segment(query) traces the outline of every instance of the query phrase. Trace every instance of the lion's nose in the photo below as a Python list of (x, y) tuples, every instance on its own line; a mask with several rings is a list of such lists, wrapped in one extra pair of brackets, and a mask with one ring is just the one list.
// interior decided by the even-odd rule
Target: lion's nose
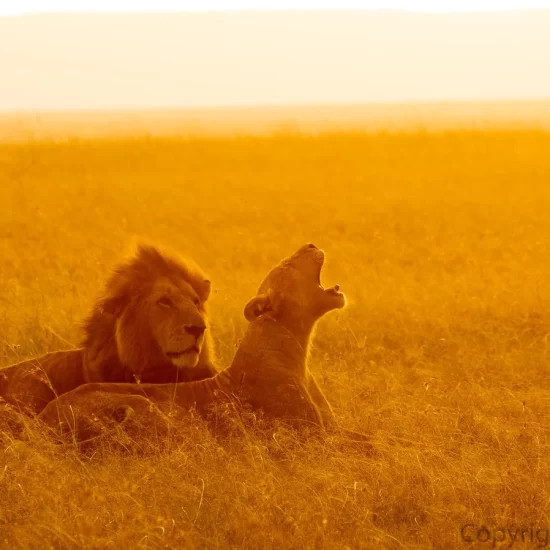
[(185, 326), (185, 331), (197, 338), (199, 338), (204, 332), (207, 326), (203, 325), (187, 325), (189, 326)]

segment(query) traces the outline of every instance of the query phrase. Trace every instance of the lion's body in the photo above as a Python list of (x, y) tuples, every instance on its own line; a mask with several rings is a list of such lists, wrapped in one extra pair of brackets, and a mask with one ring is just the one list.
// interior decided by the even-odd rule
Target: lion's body
[[(186, 409), (195, 408), (200, 413), (206, 413), (214, 403), (228, 400), (264, 413), (264, 418), (280, 420), (298, 428), (306, 426), (321, 428), (327, 423), (333, 423), (332, 409), (307, 368), (308, 350), (315, 323), (325, 312), (344, 305), (346, 300), (341, 293), (315, 290), (311, 301), (306, 298), (310, 285), (316, 288), (322, 261), (315, 254), (313, 277), (307, 272), (303, 282), (304, 288), (286, 288), (287, 279), (302, 268), (300, 261), (304, 255), (310, 263), (311, 249), (303, 247), (299, 252), (279, 265), (267, 277), (271, 301), (280, 300), (279, 305), (262, 303), (262, 308), (252, 315), (248, 309), (259, 298), (253, 299), (245, 311), (250, 323), (230, 367), (213, 378), (196, 382), (179, 384), (87, 384), (49, 404), (41, 415), (41, 419), (53, 428), (63, 426), (79, 438), (86, 432), (91, 410), (108, 425), (116, 411), (125, 406), (128, 396), (142, 395), (166, 412), (173, 405)], [(287, 299), (286, 293), (295, 296), (301, 292), (305, 293), (305, 306)], [(310, 303), (315, 305), (314, 313), (309, 314)], [(288, 308), (295, 309), (294, 315), (290, 317)], [(95, 406), (101, 395), (101, 407)]]
[[(199, 268), (189, 262), (161, 253), (154, 247), (142, 246), (135, 257), (117, 267), (84, 325), (85, 337), (81, 348), (51, 353), (0, 370), (0, 398), (28, 413), (35, 414), (40, 412), (48, 402), (85, 383), (95, 382), (132, 383), (139, 381), (156, 384), (194, 381), (214, 376), (218, 372), (213, 365), (211, 338), (207, 326), (205, 303), (209, 295), (210, 283)], [(170, 302), (157, 306), (158, 299)]]
[(79, 349), (54, 352), (16, 364), (6, 368), (0, 369), (0, 396), (7, 402), (25, 411), (39, 412), (53, 399), (87, 382), (84, 376), (83, 367), (84, 349)]

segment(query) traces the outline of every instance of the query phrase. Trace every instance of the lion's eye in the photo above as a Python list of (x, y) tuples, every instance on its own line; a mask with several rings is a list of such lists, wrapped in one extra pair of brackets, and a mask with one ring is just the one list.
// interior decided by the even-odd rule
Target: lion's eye
[(166, 296), (162, 296), (157, 302), (158, 305), (165, 307), (173, 307), (173, 302), (170, 297)]
[(194, 299), (194, 305), (195, 303), (196, 307), (200, 307), (201, 303), (199, 299), (197, 298)]

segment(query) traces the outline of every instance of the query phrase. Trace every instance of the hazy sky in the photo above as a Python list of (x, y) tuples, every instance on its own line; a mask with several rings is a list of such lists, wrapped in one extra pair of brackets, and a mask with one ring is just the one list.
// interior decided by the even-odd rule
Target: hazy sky
[(213, 9), (279, 9), (283, 8), (296, 9), (335, 8), (340, 9), (352, 8), (357, 9), (402, 9), (416, 11), (450, 12), (544, 8), (550, 8), (550, 0), (131, 0), (77, 0), (16, 0), (0, 0), (0, 14), (18, 14), (36, 12), (70, 12), (81, 11), (104, 12), (120, 11), (124, 12), (137, 11), (201, 11)]
[[(509, 99), (550, 98), (550, 11), (497, 12), (468, 14), (430, 13), (409, 13), (397, 11), (321, 12), (244, 12), (169, 14), (55, 14), (0, 18), (0, 109), (51, 109), (173, 107), (310, 103), (348, 103), (469, 99)], [(41, 10), (70, 3), (10, 1), (0, 7), (16, 4), (23, 12), (39, 5)], [(156, 1), (155, 6), (168, 9), (170, 2)], [(465, 2), (447, 2), (447, 6), (464, 6)], [(91, 4), (97, 9), (104, 4), (97, 0)], [(147, 2), (133, 2), (136, 9)], [(116, 0), (107, 3), (116, 10)], [(430, 2), (413, 2), (419, 6)]]

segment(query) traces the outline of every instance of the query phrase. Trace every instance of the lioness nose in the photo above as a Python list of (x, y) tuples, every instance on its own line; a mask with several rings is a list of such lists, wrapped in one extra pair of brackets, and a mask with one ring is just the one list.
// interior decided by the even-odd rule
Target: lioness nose
[(187, 325), (189, 326), (185, 326), (185, 330), (196, 338), (199, 338), (204, 332), (206, 328), (204, 325)]

